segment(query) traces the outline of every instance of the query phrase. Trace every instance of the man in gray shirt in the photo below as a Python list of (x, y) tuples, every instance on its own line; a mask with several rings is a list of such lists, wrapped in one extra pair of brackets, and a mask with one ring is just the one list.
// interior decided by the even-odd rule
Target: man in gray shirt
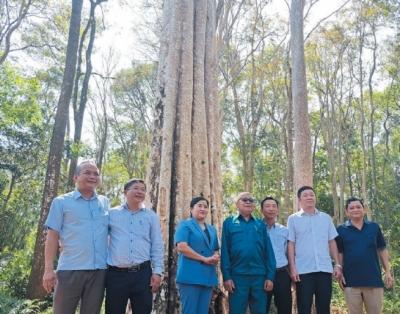
[[(317, 314), (330, 314), (330, 306), (332, 291), (332, 271), (334, 277), (340, 280), (342, 276), (342, 267), (339, 262), (339, 254), (335, 239), (338, 234), (330, 216), (325, 213), (319, 211), (315, 208), (316, 202), (315, 190), (309, 186), (303, 186), (297, 191), (298, 201), (302, 210), (291, 215), (288, 219), (287, 225), (289, 230), (288, 245), (288, 257), (290, 268), (290, 273), (292, 281), (296, 283), (296, 290), (298, 314), (310, 314), (311, 312), (313, 295), (315, 294), (315, 301)], [(329, 250), (334, 260), (335, 264), (332, 268), (332, 262), (329, 252)]]

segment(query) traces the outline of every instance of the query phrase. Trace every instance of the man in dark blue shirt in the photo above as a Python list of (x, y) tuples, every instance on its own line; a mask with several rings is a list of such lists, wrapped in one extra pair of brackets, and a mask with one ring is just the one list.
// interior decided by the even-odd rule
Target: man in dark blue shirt
[(344, 291), (349, 313), (349, 314), (362, 313), (363, 302), (368, 314), (382, 313), (383, 293), (383, 284), (379, 259), (381, 260), (382, 265), (385, 270), (386, 286), (388, 288), (392, 287), (393, 282), (390, 272), (388, 261), (389, 257), (386, 248), (386, 243), (380, 228), (376, 223), (364, 219), (365, 210), (363, 202), (359, 198), (351, 197), (346, 201), (346, 214), (350, 217), (348, 221), (338, 227), (337, 231), (339, 235), (336, 239), (339, 251), (340, 264), (343, 264), (343, 277), (339, 282), (341, 287)]
[(239, 213), (226, 219), (223, 224), (221, 254), (221, 269), (223, 277), (225, 289), (229, 292), (229, 314), (245, 314), (249, 305), (251, 314), (265, 314), (267, 299), (266, 291), (272, 291), (275, 277), (276, 262), (273, 250), (264, 222), (260, 219), (253, 216), (252, 213), (254, 209), (254, 199), (250, 193), (244, 192), (238, 196), (236, 203)]

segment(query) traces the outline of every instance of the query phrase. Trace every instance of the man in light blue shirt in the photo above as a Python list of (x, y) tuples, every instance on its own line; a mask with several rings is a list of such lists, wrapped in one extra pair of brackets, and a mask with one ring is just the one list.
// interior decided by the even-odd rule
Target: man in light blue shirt
[(287, 248), (288, 234), (288, 229), (284, 226), (276, 222), (279, 211), (278, 206), (279, 202), (275, 199), (271, 197), (266, 197), (261, 203), (261, 211), (264, 217), (264, 223), (266, 224), (267, 232), (270, 238), (272, 245), (276, 261), (275, 282), (272, 291), (267, 291), (267, 306), (266, 313), (268, 314), (270, 309), (272, 297), (274, 295), (274, 301), (278, 314), (291, 314), (292, 310), (291, 281), (292, 283), (288, 270)]
[[(338, 234), (330, 216), (315, 209), (316, 199), (314, 188), (307, 186), (303, 186), (297, 191), (298, 201), (302, 210), (293, 214), (288, 219), (289, 239), (288, 246), (288, 257), (290, 268), (290, 273), (292, 281), (296, 283), (296, 290), (298, 314), (311, 314), (311, 309), (313, 296), (315, 293), (315, 301), (317, 314), (329, 314), (332, 290), (332, 271), (334, 277), (340, 280), (342, 276), (342, 267), (339, 262), (339, 254), (335, 239)], [(332, 266), (332, 261), (329, 252), (330, 251), (335, 263), (334, 269)]]
[(155, 212), (143, 207), (146, 191), (145, 181), (138, 179), (131, 179), (124, 185), (124, 193), (126, 197), (126, 203), (117, 208), (111, 209), (109, 213), (110, 219), (110, 243), (107, 260), (108, 268), (106, 283), (106, 314), (125, 314), (128, 299), (130, 299), (132, 314), (150, 314), (152, 309), (152, 294), (158, 291), (160, 285), (163, 262), (163, 244), (159, 219)]
[[(89, 161), (84, 161), (76, 168), (74, 179), (78, 187), (72, 192), (59, 196), (53, 200), (48, 217), (45, 224), (48, 230), (45, 248), (45, 272), (43, 278), (43, 286), (47, 292), (51, 292), (53, 286), (55, 286), (53, 298), (53, 313), (60, 314), (74, 314), (80, 299), (80, 314), (96, 314), (100, 313), (103, 298), (107, 265), (106, 266), (109, 200), (103, 196), (96, 194), (95, 189), (100, 182), (99, 171), (96, 165)], [(54, 258), (60, 243), (61, 251), (56, 274), (54, 270)]]

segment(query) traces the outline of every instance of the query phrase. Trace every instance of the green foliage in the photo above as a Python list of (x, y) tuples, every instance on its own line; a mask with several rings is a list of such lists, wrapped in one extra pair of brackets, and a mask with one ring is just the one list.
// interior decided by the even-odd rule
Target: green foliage
[(31, 233), (29, 237), (27, 237), (25, 246), (23, 250), (12, 251), (4, 250), (0, 255), (0, 291), (5, 295), (21, 299), (25, 296), (27, 283), (28, 283), (32, 260), (34, 247), (35, 233)]
[(42, 126), (42, 111), (37, 98), (39, 87), (38, 81), (34, 78), (28, 78), (22, 75), (22, 71), (5, 63), (0, 68), (0, 75), (2, 83), (0, 87), (0, 195), (0, 203), (3, 207), (3, 213), (4, 225), (0, 233), (0, 250), (6, 248), (11, 249), (24, 247), (24, 237), (30, 233), (37, 220), (38, 208), (40, 201), (41, 186), (44, 168), (42, 162), (46, 157), (45, 142), (46, 137), (45, 130)]
[(0, 290), (0, 302), (1, 306), (0, 309), (0, 314), (25, 314), (42, 313), (51, 314), (51, 311), (42, 311), (41, 308), (44, 303), (36, 300), (25, 300), (12, 297), (8, 296), (4, 294)]
[(24, 127), (38, 126), (41, 121), (40, 107), (36, 99), (36, 95), (38, 91), (38, 81), (34, 78), (27, 78), (22, 76), (21, 70), (11, 66), (7, 63), (0, 65), (0, 80), (2, 83), (0, 86), (0, 129), (11, 126), (15, 129), (21, 129)]

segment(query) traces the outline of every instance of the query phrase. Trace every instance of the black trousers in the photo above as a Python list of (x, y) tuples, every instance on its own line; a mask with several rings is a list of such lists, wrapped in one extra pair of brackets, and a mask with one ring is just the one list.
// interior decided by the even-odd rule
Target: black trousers
[(310, 314), (312, 305), (313, 296), (315, 293), (315, 300), (316, 310), (317, 314), (330, 314), (330, 305), (332, 293), (332, 274), (324, 272), (313, 272), (315, 273), (304, 274), (300, 275), (300, 282), (296, 282), (296, 288), (297, 302), (298, 314)]
[(141, 269), (136, 272), (123, 272), (111, 269), (108, 270), (106, 280), (106, 300), (105, 304), (106, 310), (106, 314), (125, 314), (128, 299), (130, 299), (132, 310), (132, 314), (150, 314), (152, 310), (152, 294), (150, 285), (150, 281), (152, 274), (152, 269), (150, 265), (148, 267)]
[(267, 308), (266, 313), (268, 314), (271, 306), (271, 301), (273, 295), (274, 297), (274, 303), (276, 307), (278, 314), (292, 314), (292, 307), (291, 284), (291, 279), (286, 267), (278, 269), (275, 274), (275, 278), (273, 290), (267, 293)]

